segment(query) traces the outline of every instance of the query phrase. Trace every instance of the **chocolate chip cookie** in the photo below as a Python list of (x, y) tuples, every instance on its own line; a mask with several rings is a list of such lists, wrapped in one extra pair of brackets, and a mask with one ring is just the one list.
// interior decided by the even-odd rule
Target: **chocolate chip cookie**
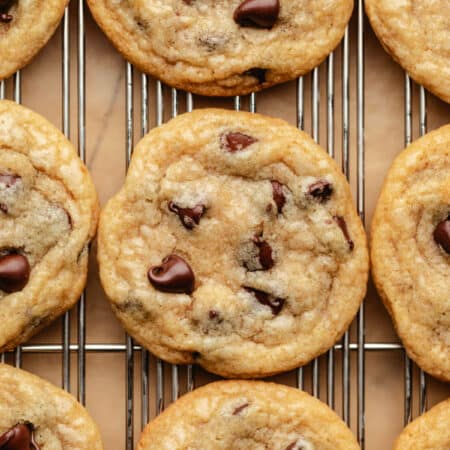
[(215, 96), (225, 96), (250, 93), (292, 79), (309, 71), (320, 63), (336, 47), (343, 36), (353, 8), (353, 0), (178, 0), (146, 1), (87, 0), (93, 16), (110, 40), (124, 56), (141, 70), (159, 78), (171, 86), (204, 95)]
[(450, 269), (450, 124), (417, 140), (396, 158), (388, 174), (377, 205), (372, 225), (372, 265), (374, 281), (410, 357), (427, 372), (441, 379), (450, 381), (450, 296), (449, 291)]
[(101, 280), (116, 313), (129, 333), (158, 356), (173, 363), (197, 363), (223, 376), (260, 377), (300, 366), (325, 351), (339, 339), (355, 315), (366, 290), (368, 259), (364, 230), (353, 206), (349, 186), (333, 160), (304, 133), (280, 120), (250, 113), (205, 109), (182, 115), (149, 133), (136, 147), (124, 187), (105, 207), (100, 217), (98, 252)]
[(424, 86), (447, 103), (450, 103), (450, 2), (446, 0), (407, 0), (403, 1), (383, 0), (366, 0), (365, 5), (372, 27), (386, 50), (410, 75), (415, 81)]
[(29, 63), (30, 61), (47, 42), (55, 31), (63, 15), (68, 0), (0, 0), (0, 80), (6, 78)]
[(97, 427), (86, 411), (71, 395), (43, 380), (27, 372), (4, 364), (0, 364), (0, 450), (41, 450), (48, 449), (79, 450), (102, 450), (103, 448)]
[(412, 422), (405, 428), (398, 438), (394, 446), (394, 450), (445, 450), (450, 449), (450, 399), (440, 403)]
[(136, 450), (220, 450), (238, 449), (247, 450), (359, 450), (360, 448), (351, 432), (340, 418), (322, 402), (297, 389), (278, 384), (252, 381), (221, 381), (206, 385), (182, 397), (151, 422), (145, 429)]
[(10, 101), (0, 101), (0, 329), (0, 351), (12, 348), (26, 340), (44, 326), (75, 304), (85, 285), (88, 260), (88, 246), (95, 233), (98, 213), (97, 196), (90, 176), (71, 145), (57, 129), (37, 114)]

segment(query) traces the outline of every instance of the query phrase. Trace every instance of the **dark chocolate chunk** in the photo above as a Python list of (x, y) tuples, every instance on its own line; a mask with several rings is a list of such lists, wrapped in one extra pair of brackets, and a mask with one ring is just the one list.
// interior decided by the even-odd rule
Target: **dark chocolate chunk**
[(241, 412), (250, 405), (248, 404), (250, 403), (244, 403), (244, 404), (234, 409), (236, 410), (233, 411), (233, 415), (237, 415)]
[(0, 22), (4, 23), (8, 23), (12, 21), (13, 20), (13, 16), (7, 13), (0, 13)]
[(308, 190), (308, 194), (317, 200), (322, 203), (328, 200), (331, 196), (333, 192), (333, 188), (329, 182), (324, 180), (319, 180), (309, 186)]
[(22, 290), (28, 282), (30, 273), (30, 266), (28, 260), (25, 256), (18, 254), (9, 254), (0, 258), (0, 289), (8, 293), (16, 292)]
[(206, 210), (205, 206), (201, 204), (198, 204), (192, 208), (184, 208), (180, 207), (171, 201), (168, 205), (169, 211), (176, 213), (179, 217), (184, 227), (191, 230), (192, 229), (199, 224), (201, 218), (204, 214)]
[(283, 185), (279, 182), (275, 180), (271, 181), (273, 193), (273, 199), (274, 201), (277, 206), (278, 214), (282, 213), (283, 206), (285, 205), (286, 199), (283, 190)]
[(280, 7), (278, 0), (244, 0), (234, 12), (234, 21), (243, 27), (252, 27), (269, 29), (273, 27), (278, 18)]
[(351, 239), (348, 230), (345, 220), (342, 216), (334, 216), (333, 218), (341, 230), (344, 236), (348, 243), (350, 251), (354, 250), (354, 243)]
[(215, 310), (210, 310), (209, 313), (209, 318), (212, 320), (216, 319), (217, 317), (218, 319), (219, 313)]
[(263, 84), (266, 80), (266, 75), (267, 69), (257, 68), (253, 68), (244, 72), (244, 75), (252, 76), (253, 77), (257, 79), (258, 79), (259, 83)]
[(163, 292), (178, 293), (183, 293), (190, 294), (194, 291), (195, 279), (194, 273), (189, 265), (184, 259), (177, 255), (172, 254), (164, 258), (161, 265), (151, 267), (148, 271), (148, 278), (151, 284), (158, 290)]
[(263, 291), (256, 289), (250, 287), (244, 286), (244, 289), (248, 292), (252, 293), (256, 298), (262, 305), (270, 307), (274, 315), (278, 315), (281, 311), (285, 302), (285, 299), (276, 297)]
[(259, 250), (259, 260), (263, 270), (268, 270), (273, 267), (274, 263), (272, 256), (272, 249), (270, 245), (265, 241), (261, 239), (261, 236), (254, 236), (253, 241)]
[(5, 184), (7, 188), (9, 188), (16, 184), (16, 183), (20, 178), (20, 177), (16, 175), (6, 174), (0, 174), (0, 184)]
[(34, 426), (30, 423), (20, 423), (15, 426), (0, 436), (0, 450), (40, 450), (39, 445), (35, 442), (34, 433)]
[(257, 139), (245, 134), (238, 132), (233, 132), (222, 135), (221, 139), (223, 148), (232, 153), (237, 152), (235, 151), (240, 151), (246, 148), (257, 141)]
[(448, 254), (450, 254), (450, 214), (448, 217), (437, 225), (433, 233), (433, 236), (436, 243), (441, 246), (444, 251)]

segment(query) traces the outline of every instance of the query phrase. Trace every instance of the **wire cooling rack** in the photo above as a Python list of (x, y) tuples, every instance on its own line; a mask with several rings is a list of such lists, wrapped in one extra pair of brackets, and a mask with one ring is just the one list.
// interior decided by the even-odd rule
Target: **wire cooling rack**
[[(356, 206), (361, 219), (365, 221), (365, 64), (364, 31), (365, 24), (363, 0), (357, 0), (353, 20), (354, 35), (347, 29), (340, 48), (329, 56), (321, 68), (317, 68), (309, 75), (298, 79), (296, 83), (296, 120), (298, 128), (305, 129), (307, 115), (312, 137), (319, 143), (322, 123), (326, 128), (326, 150), (334, 158), (336, 141), (340, 136), (340, 160), (344, 174), (349, 178), (351, 160), (356, 162), (356, 180), (351, 180), (356, 188)], [(86, 403), (86, 353), (118, 353), (123, 355), (126, 366), (125, 442), (123, 448), (131, 450), (136, 440), (136, 423), (143, 427), (153, 415), (160, 413), (169, 402), (178, 398), (181, 393), (193, 390), (197, 384), (196, 369), (192, 366), (180, 367), (157, 360), (127, 337), (125, 342), (114, 343), (86, 343), (86, 308), (87, 296), (84, 292), (76, 309), (63, 316), (61, 342), (57, 344), (28, 344), (17, 348), (11, 356), (1, 355), (1, 361), (13, 359), (14, 365), (21, 367), (23, 353), (54, 353), (62, 358), (61, 386), (65, 389), (71, 391), (71, 354), (76, 354), (77, 396), (82, 405)], [(362, 448), (366, 448), (366, 385), (365, 368), (367, 352), (404, 352), (404, 424), (413, 418), (413, 365), (400, 344), (384, 342), (365, 342), (366, 318), (363, 304), (350, 330), (346, 332), (341, 342), (306, 367), (297, 369), (295, 379), (298, 387), (307, 389), (336, 409), (355, 432)], [(194, 109), (195, 96), (168, 87), (144, 74), (136, 74), (130, 63), (125, 63), (125, 120), (126, 138), (124, 156), (128, 167), (136, 137), (136, 120), (140, 122), (141, 136), (150, 130), (150, 112), (155, 113), (157, 127), (165, 121), (165, 98), (170, 95), (170, 116), (174, 117), (180, 112)], [(71, 107), (71, 42), (76, 40), (77, 114), (77, 133), (78, 151), (82, 160), (86, 162), (86, 33), (85, 29), (86, 7), (83, 0), (72, 1), (70, 7), (76, 15), (76, 23), (70, 23), (69, 6), (65, 12), (61, 28), (61, 41), (62, 131), (70, 139)], [(404, 145), (411, 143), (413, 132), (413, 83), (405, 73), (404, 90)], [(0, 98), (11, 97), (21, 103), (21, 73), (17, 72), (10, 80), (0, 82)], [(427, 130), (427, 101), (425, 89), (419, 87), (419, 131), (422, 136)], [(239, 111), (245, 106), (252, 112), (257, 111), (257, 94), (252, 94), (246, 98), (236, 97), (230, 100), (230, 106)], [(419, 370), (419, 414), (426, 410), (427, 383), (425, 374)], [(320, 78), (326, 76), (326, 120), (320, 120)], [(356, 140), (353, 146), (350, 134), (352, 117), (350, 104), (356, 104)], [(71, 314), (77, 314), (77, 343), (72, 343)], [(340, 104), (340, 121), (336, 120), (336, 99)], [(352, 89), (350, 81), (352, 72), (356, 80)], [(336, 82), (337, 67), (339, 67), (340, 84)], [(140, 357), (139, 369), (135, 362)], [(136, 403), (140, 404), (140, 413), (136, 407)]]

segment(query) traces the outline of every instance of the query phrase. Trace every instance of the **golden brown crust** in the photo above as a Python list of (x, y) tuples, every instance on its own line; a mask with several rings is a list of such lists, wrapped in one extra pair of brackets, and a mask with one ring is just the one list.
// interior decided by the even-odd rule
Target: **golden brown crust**
[(68, 3), (68, 0), (17, 0), (10, 9), (9, 14), (13, 17), (10, 22), (0, 22), (0, 80), (8, 77), (18, 70), (22, 68), (30, 62), (43, 46), (44, 47), (55, 31), (61, 20), (64, 10)]
[(0, 101), (0, 174), (6, 173), (19, 176), (21, 180), (11, 189), (1, 186), (0, 192), (1, 198), (0, 203), (7, 204), (8, 208), (0, 213), (0, 250), (1, 256), (10, 249), (24, 253), (32, 267), (29, 281), (23, 289), (11, 293), (0, 291), (0, 315), (2, 323), (0, 330), (0, 350), (11, 349), (29, 338), (76, 303), (86, 283), (88, 258), (88, 245), (95, 235), (99, 211), (97, 195), (88, 171), (67, 139), (52, 125), (39, 115), (26, 108), (9, 101)]
[(414, 142), (396, 158), (387, 176), (377, 204), (372, 224), (372, 235), (371, 256), (373, 277), (379, 293), (392, 317), (398, 333), (402, 340), (410, 357), (427, 372), (440, 379), (450, 381), (450, 342), (448, 281), (450, 276), (450, 256), (433, 240), (433, 232), (437, 224), (446, 218), (450, 210), (450, 124)]
[(351, 432), (337, 415), (323, 403), (298, 389), (272, 383), (249, 381), (220, 381), (201, 387), (179, 399), (146, 427), (138, 444), (137, 450), (183, 450), (188, 448), (194, 450), (225, 450), (235, 448), (250, 450), (256, 448), (318, 450), (359, 450), (359, 446)]
[[(242, 0), (215, 1), (211, 0), (197, 0), (190, 2), (179, 0), (167, 0), (160, 2), (143, 2), (139, 0), (118, 3), (111, 0), (89, 0), (88, 4), (96, 21), (123, 56), (144, 72), (152, 74), (171, 86), (203, 95), (214, 96), (244, 95), (298, 77), (320, 64), (341, 40), (353, 9), (353, 0), (314, 1), (306, 0), (297, 1), (281, 0), (280, 16), (272, 30), (238, 26), (233, 20), (233, 13)], [(253, 75), (246, 72), (253, 70)]]
[(407, 71), (416, 82), (422, 85), (446, 102), (450, 104), (450, 50), (448, 46), (450, 39), (450, 3), (446, 0), (409, 0), (405, 1), (395, 0), (366, 0), (365, 5), (368, 17), (375, 32), (386, 51)]

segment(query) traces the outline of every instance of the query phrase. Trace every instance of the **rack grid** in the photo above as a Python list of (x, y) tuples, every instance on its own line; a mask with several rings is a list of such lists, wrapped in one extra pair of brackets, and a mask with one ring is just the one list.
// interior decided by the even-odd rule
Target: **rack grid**
[[(71, 353), (77, 354), (77, 379), (78, 399), (82, 404), (86, 404), (86, 353), (122, 353), (126, 364), (126, 417), (125, 450), (132, 450), (135, 442), (135, 423), (138, 419), (135, 407), (136, 391), (141, 397), (140, 425), (144, 427), (150, 418), (150, 401), (154, 401), (156, 415), (162, 411), (166, 402), (165, 380), (170, 380), (170, 401), (176, 400), (182, 392), (195, 389), (195, 369), (192, 365), (182, 369), (175, 365), (168, 365), (157, 359), (151, 369), (153, 358), (127, 335), (124, 343), (86, 343), (86, 293), (84, 293), (75, 311), (68, 312), (63, 316), (61, 328), (61, 344), (29, 344), (18, 347), (13, 353), (14, 364), (19, 368), (22, 364), (22, 355), (26, 353), (55, 353), (62, 357), (61, 386), (66, 390), (71, 391)], [(336, 134), (335, 101), (337, 93), (341, 94), (341, 154), (342, 171), (350, 178), (350, 163), (352, 156), (356, 158), (356, 206), (361, 219), (365, 221), (365, 97), (364, 0), (357, 0), (355, 5), (356, 37), (356, 66), (350, 67), (351, 50), (349, 29), (347, 29), (339, 50), (330, 54), (324, 63), (326, 76), (326, 149), (331, 157), (335, 157)], [(305, 388), (305, 373), (312, 373), (310, 381), (312, 394), (325, 399), (330, 407), (336, 408), (336, 381), (337, 359), (341, 364), (341, 412), (343, 420), (355, 429), (362, 449), (366, 447), (365, 398), (365, 372), (366, 352), (404, 352), (404, 424), (413, 418), (413, 364), (399, 343), (365, 342), (365, 312), (363, 304), (352, 326), (356, 331), (356, 339), (352, 342), (350, 330), (346, 332), (342, 340), (324, 355), (310, 363), (308, 372), (303, 368), (297, 369), (296, 378), (298, 388)], [(71, 72), (71, 40), (77, 35), (77, 107), (78, 151), (82, 160), (86, 161), (86, 36), (85, 24), (86, 8), (84, 0), (72, 1), (70, 8), (77, 9), (76, 29), (71, 29), (69, 7), (66, 9), (61, 27), (62, 131), (70, 140), (71, 116), (70, 102)], [(125, 127), (126, 131), (125, 158), (128, 168), (135, 140), (136, 110), (135, 93), (139, 90), (140, 135), (145, 135), (150, 129), (150, 89), (154, 87), (156, 127), (164, 122), (164, 92), (170, 89), (170, 116), (175, 117), (181, 110), (190, 111), (194, 108), (194, 95), (166, 87), (159, 81), (142, 74), (137, 77), (131, 64), (125, 62)], [(310, 76), (300, 77), (296, 84), (296, 119), (298, 128), (305, 129), (306, 105), (306, 82), (311, 79), (311, 135), (318, 143), (320, 135), (320, 68), (315, 68)], [(404, 141), (407, 146), (412, 140), (413, 116), (412, 81), (405, 73), (404, 88)], [(351, 97), (350, 78), (351, 70), (356, 70), (356, 133), (356, 146), (351, 146), (350, 131), (350, 101)], [(7, 83), (12, 83), (12, 97), (16, 102), (21, 103), (21, 73), (17, 72), (10, 81), (0, 81), (0, 99), (7, 98)], [(427, 100), (425, 90), (420, 86), (419, 97), (419, 135), (425, 134), (427, 129)], [(247, 98), (236, 97), (230, 100), (230, 106), (239, 111), (246, 103), (250, 112), (257, 110), (257, 94), (253, 93)], [(427, 404), (427, 382), (425, 374), (419, 371), (419, 413), (425, 412)], [(351, 421), (351, 389), (356, 384), (356, 426)], [(77, 315), (77, 344), (71, 343), (71, 318), (72, 313)], [(341, 91), (337, 92), (335, 78), (338, 53), (341, 58)], [(140, 356), (140, 386), (135, 386), (135, 354)], [(321, 395), (321, 373), (326, 373), (326, 396)], [(356, 378), (352, 372), (351, 353), (356, 353)], [(155, 383), (155, 398), (151, 398), (151, 383)], [(181, 378), (186, 381), (185, 388), (180, 387)], [(6, 362), (6, 354), (1, 354), (0, 361)], [(322, 372), (320, 367), (325, 361), (326, 369)], [(140, 80), (140, 90), (136, 85), (136, 79)]]

